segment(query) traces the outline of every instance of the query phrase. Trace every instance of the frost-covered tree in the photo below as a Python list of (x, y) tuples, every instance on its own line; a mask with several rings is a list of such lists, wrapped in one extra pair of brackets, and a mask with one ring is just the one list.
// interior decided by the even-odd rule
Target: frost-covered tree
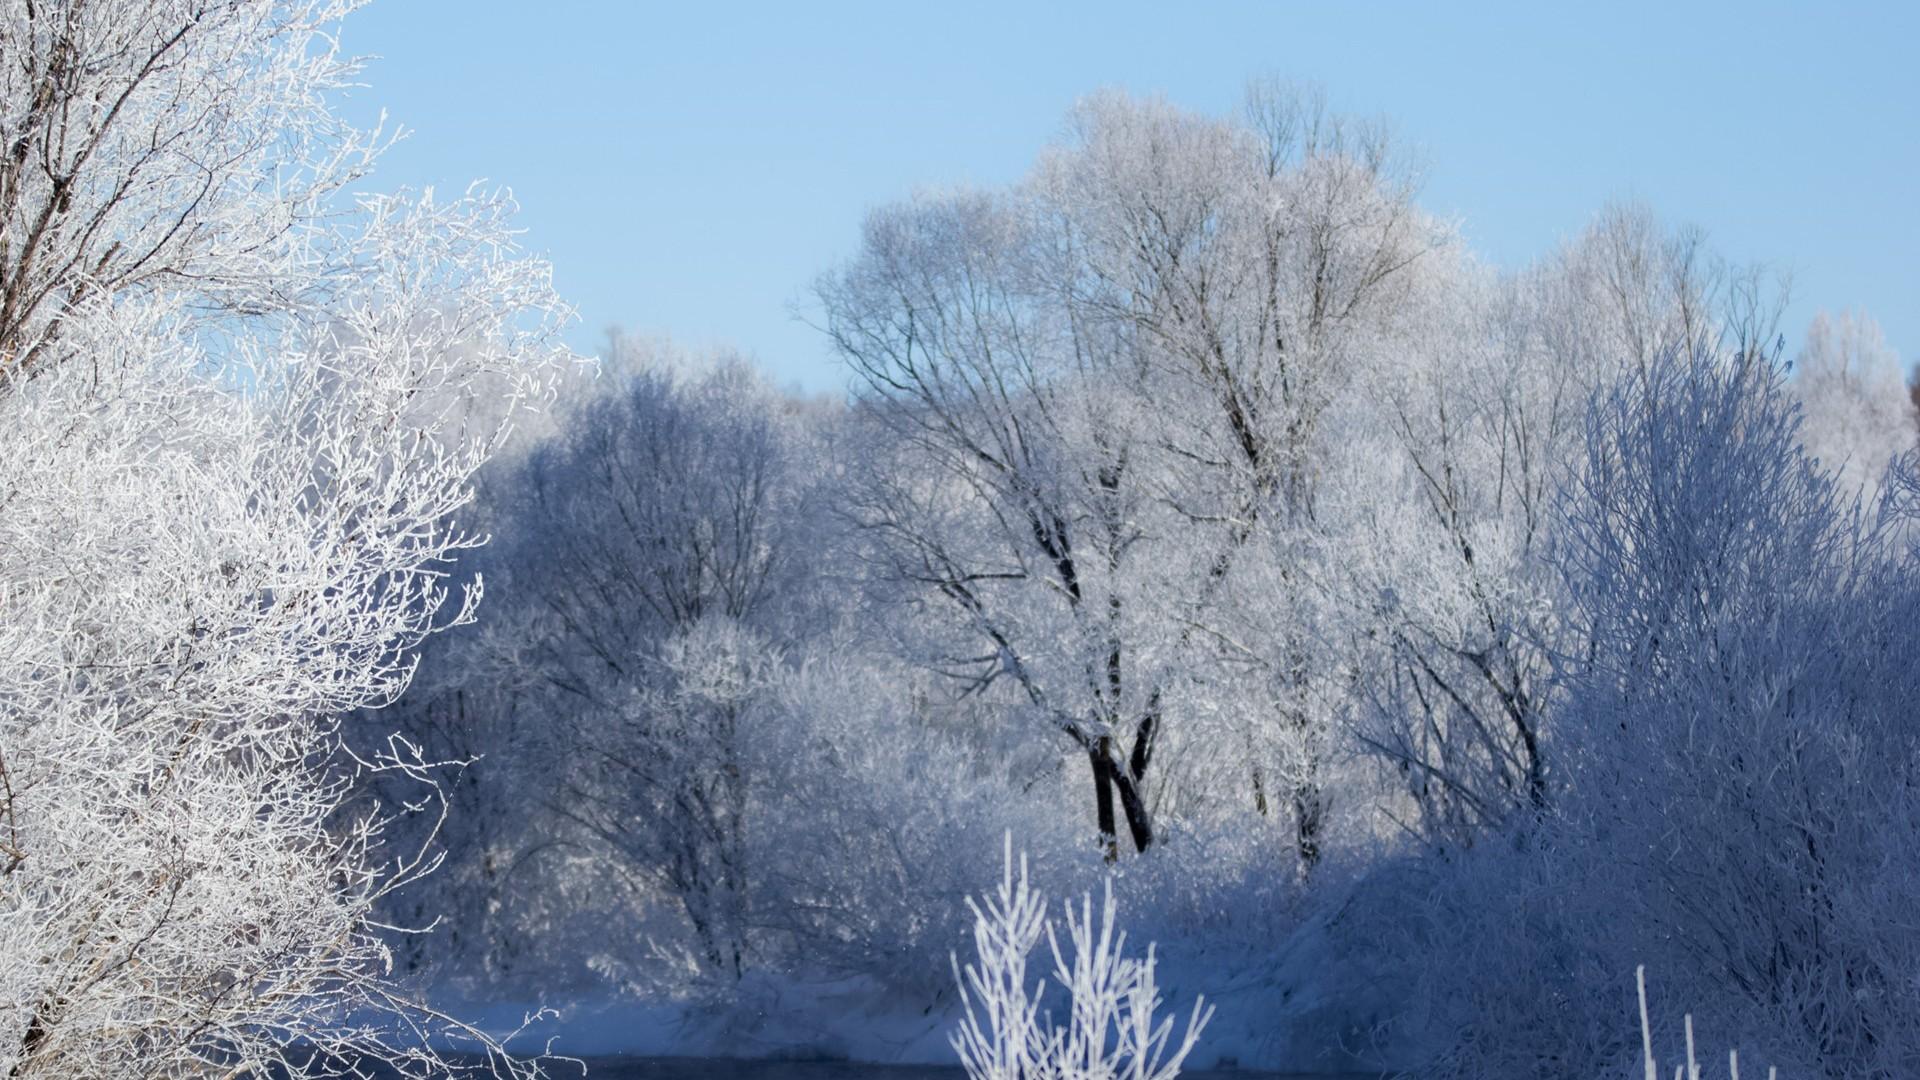
[(1558, 495), (1586, 453), (1588, 401), (1628, 373), (1644, 370), (1664, 354), (1750, 353), (1773, 333), (1783, 295), (1759, 270), (1730, 268), (1708, 249), (1699, 231), (1665, 229), (1643, 207), (1606, 208), (1579, 238), (1522, 274), (1496, 279), (1463, 261), (1430, 260), (1424, 288), (1410, 291), (1408, 323), (1419, 330), (1394, 344), (1396, 363), (1374, 369), (1363, 409), (1348, 427), (1354, 464), (1339, 477), (1339, 505), (1352, 553), (1337, 576), (1353, 644), (1355, 732), (1365, 750), (1398, 770), (1418, 811), (1405, 825), (1429, 842), (1464, 847), (1520, 813), (1541, 811), (1550, 800), (1554, 654), (1581, 649), (1561, 617), (1563, 599), (1544, 558)]
[(1913, 942), (1886, 928), (1916, 901), (1911, 827), (1916, 755), (1909, 717), (1920, 694), (1908, 657), (1916, 646), (1913, 460), (1893, 475), (1884, 500), (1864, 512), (1798, 444), (1798, 415), (1778, 368), (1768, 359), (1718, 351), (1663, 356), (1595, 399), (1582, 462), (1559, 514), (1552, 551), (1581, 649), (1565, 657), (1564, 701), (1554, 723), (1559, 776), (1553, 811), (1503, 845), (1492, 845), (1401, 896), (1447, 932), (1428, 941), (1426, 1016), (1441, 1040), (1431, 1064), (1445, 1076), (1618, 1068), (1639, 1056), (1591, 988), (1624, 981), (1637, 962), (1652, 963), (1698, 1014), (1798, 1075), (1893, 1077), (1912, 1071), (1920, 1051), (1913, 1024)]
[(1795, 363), (1792, 387), (1803, 411), (1801, 435), (1809, 453), (1838, 475), (1844, 488), (1874, 494), (1890, 459), (1915, 448), (1915, 414), (1898, 357), (1885, 341), (1878, 324), (1862, 312), (1845, 312), (1834, 318), (1823, 312), (1816, 314)]
[(478, 539), (450, 521), (490, 443), (414, 405), (422, 391), (500, 378), (523, 394), (538, 340), (523, 337), (510, 320), (547, 301), (544, 268), (469, 253), (477, 235), (501, 253), (507, 237), (473, 206), (371, 207), (366, 255), (389, 270), (364, 277), (355, 303), (322, 328), (259, 341), (259, 359), (244, 370), (194, 351), (158, 302), (75, 309), (39, 371), (10, 386), (3, 403), (18, 447), (0, 477), (8, 508), (0, 538), (7, 565), (0, 670), (8, 819), (17, 860), (6, 880), (5, 1056), (17, 1071), (175, 1073), (214, 1064), (304, 1069), (305, 1046), (377, 1053), (388, 1031), (361, 1010), (402, 1004), (379, 978), (386, 956), (371, 919), (373, 902), (425, 866), (379, 851), (384, 819), (398, 810), (349, 803), (349, 773), (367, 767), (413, 772), (430, 798), (432, 773), (401, 744), (388, 751), (338, 741), (337, 716), (396, 698), (411, 675), (410, 649), (427, 633), (470, 617), (477, 590), (450, 590), (449, 562)]
[[(350, 72), (327, 36), (344, 3), (7, 3), (0, 15), (0, 414), (10, 443), (0, 469), (0, 607), (0, 1066), (13, 1076), (321, 1075), (379, 1060), (410, 1076), (463, 1068), (532, 1073), (391, 981), (380, 898), (432, 868), (432, 858), (385, 843), (393, 819), (436, 804), (437, 769), (405, 742), (348, 742), (341, 715), (394, 700), (409, 683), (413, 650), (427, 634), (471, 618), (479, 588), (454, 577), (452, 561), (479, 541), (456, 520), (503, 424), (475, 424), (455, 403), (478, 396), (521, 405), (545, 397), (559, 313), (545, 266), (516, 252), (507, 198), (370, 197), (321, 219), (322, 199), (357, 171), (368, 143), (328, 112), (327, 96)], [(375, 770), (409, 779), (408, 806), (361, 800), (354, 777)], [(461, 1038), (480, 1058), (442, 1057)]]
[(1351, 729), (1361, 749), (1397, 772), (1415, 807), (1400, 823), (1431, 844), (1468, 845), (1521, 810), (1540, 810), (1549, 799), (1547, 719), (1551, 707), (1546, 643), (1553, 600), (1539, 558), (1554, 488), (1579, 444), (1580, 380), (1595, 376), (1543, 345), (1540, 278), (1495, 280), (1455, 263), (1439, 288), (1430, 288), (1425, 332), (1395, 353), (1399, 363), (1373, 372), (1364, 402), (1346, 422), (1352, 448), (1326, 500), (1345, 556), (1321, 567), (1338, 599), (1332, 631), (1349, 644)]
[(737, 978), (747, 963), (749, 790), (763, 764), (764, 734), (782, 652), (795, 642), (812, 599), (800, 593), (814, 567), (796, 470), (803, 431), (782, 400), (736, 359), (703, 362), (618, 339), (598, 378), (575, 384), (557, 429), (489, 480), (487, 509), (496, 538), (486, 556), (496, 598), (490, 623), (434, 655), (428, 687), (404, 711), (402, 726), (448, 754), (483, 757), (468, 772), (468, 797), (478, 821), (438, 898), (457, 905), (466, 925), (448, 930), (476, 946), (481, 969), (498, 976), (523, 963), (567, 965), (582, 958), (532, 956), (532, 934), (598, 952), (606, 941), (582, 942), (568, 931), (566, 909), (596, 891), (635, 911), (670, 906), (691, 933), (658, 935), (688, 950), (702, 976)]
[[(1303, 555), (1321, 533), (1316, 513), (1330, 442), (1325, 420), (1395, 333), (1402, 330), (1414, 267), (1448, 241), (1444, 231), (1412, 205), (1412, 189), (1381, 126), (1331, 115), (1317, 93), (1268, 81), (1252, 86), (1243, 122), (1218, 122), (1107, 94), (1085, 102), (1072, 117), (1072, 137), (1042, 160), (1036, 182), (1057, 218), (1075, 262), (1058, 274), (1076, 319), (1109, 321), (1133, 346), (1141, 373), (1135, 384), (1155, 422), (1146, 439), (1158, 458), (1150, 489), (1183, 523), (1191, 561), (1171, 598), (1183, 667), (1223, 667), (1251, 675), (1251, 697), (1210, 703), (1226, 722), (1218, 736), (1238, 750), (1255, 810), (1287, 813), (1303, 868), (1319, 858), (1326, 807), (1319, 774), (1332, 750), (1332, 722), (1319, 693), (1329, 665), (1308, 625), (1316, 598)], [(1137, 743), (1157, 739), (1171, 687), (1151, 687)], [(1235, 580), (1257, 551), (1269, 558), (1260, 587)], [(1256, 591), (1267, 619), (1248, 623), (1233, 601)], [(1266, 645), (1249, 651), (1255, 625), (1271, 632)]]
[(1017, 196), (962, 194), (924, 199), (871, 215), (860, 257), (820, 286), (834, 343), (870, 391), (861, 408), (877, 449), (844, 510), (883, 577), (934, 618), (917, 621), (923, 659), (973, 694), (1008, 685), (1016, 707), (1041, 727), (1064, 733), (1087, 756), (1095, 786), (1098, 829), (1111, 849), (1116, 832), (1115, 795), (1137, 849), (1153, 841), (1152, 814), (1139, 781), (1151, 761), (1151, 740), (1134, 739), (1146, 703), (1133, 644), (1146, 617), (1128, 603), (1144, 552), (1131, 402), (1099, 384), (1124, 372), (1124, 343), (1064, 317), (1048, 280), (1036, 273), (1039, 237), (1030, 203)]
[(330, 94), (351, 82), (357, 65), (339, 53), (331, 31), (357, 0), (81, 0), (46, 4), (18, 0), (0, 15), (0, 181), (0, 374), (29, 370), (53, 349), (65, 320), (91, 300), (146, 292), (189, 296), (203, 314), (236, 316), (281, 307), (327, 279), (319, 214), (327, 199), (365, 171), (379, 145), (378, 134), (354, 130), (330, 111)]
[[(1259, 96), (1250, 123), (1219, 122), (1115, 95), (1101, 95), (1074, 111), (1069, 138), (1045, 154), (1028, 183), (1008, 192), (929, 197), (872, 216), (860, 257), (820, 287), (831, 336), (864, 384), (866, 414), (892, 437), (896, 455), (858, 500), (856, 516), (897, 582), (928, 597), (956, 636), (927, 646), (926, 658), (973, 690), (1004, 682), (1042, 727), (1064, 733), (1089, 759), (1099, 832), (1116, 835), (1115, 799), (1137, 849), (1154, 841), (1154, 807), (1180, 801), (1162, 750), (1237, 772), (1246, 808), (1287, 816), (1303, 866), (1318, 858), (1324, 809), (1317, 772), (1330, 744), (1330, 718), (1315, 710), (1314, 683), (1323, 668), (1304, 612), (1313, 604), (1297, 551), (1315, 534), (1314, 504), (1328, 436), (1320, 421), (1394, 322), (1410, 267), (1444, 239), (1390, 174), (1381, 141), (1295, 97)], [(1233, 576), (1254, 573), (1252, 551), (1270, 564), (1262, 601), (1296, 614), (1248, 624)], [(1270, 643), (1248, 632), (1256, 625), (1280, 628)]]

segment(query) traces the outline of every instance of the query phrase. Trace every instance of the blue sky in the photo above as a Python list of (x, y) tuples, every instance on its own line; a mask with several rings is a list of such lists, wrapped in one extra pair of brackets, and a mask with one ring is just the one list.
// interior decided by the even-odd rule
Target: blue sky
[(1791, 345), (1816, 309), (1864, 306), (1908, 364), (1920, 356), (1920, 3), (1865, 5), (1520, 5), (1232, 3), (661, 4), (607, 0), (382, 0), (349, 18), (342, 39), (348, 52), (377, 55), (349, 112), (363, 118), (380, 106), (414, 133), (382, 163), (379, 186), (463, 187), (477, 177), (511, 186), (523, 205), (528, 245), (553, 259), (558, 287), (582, 312), (573, 342), (590, 349), (610, 324), (697, 345), (736, 344), (788, 383), (829, 391), (846, 385), (818, 333), (793, 317), (814, 277), (851, 253), (864, 210), (926, 185), (1007, 183), (1020, 177), (1078, 96), (1113, 85), (1211, 113), (1234, 109), (1248, 77), (1266, 73), (1321, 83), (1340, 110), (1387, 116), (1425, 162), (1424, 206), (1459, 221), (1474, 248), (1496, 265), (1519, 266), (1580, 229), (1610, 197), (1642, 198), (1667, 220), (1703, 226), (1722, 253), (1791, 270), (1796, 298), (1785, 328)]

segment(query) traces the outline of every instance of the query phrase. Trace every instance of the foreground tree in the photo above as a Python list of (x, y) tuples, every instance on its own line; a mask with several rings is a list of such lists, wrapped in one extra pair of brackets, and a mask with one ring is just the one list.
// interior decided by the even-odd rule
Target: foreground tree
[(327, 97), (350, 82), (357, 66), (339, 53), (329, 31), (359, 0), (208, 2), (204, 0), (75, 0), (59, 4), (13, 0), (0, 15), (0, 183), (0, 374), (17, 374), (50, 357), (64, 324), (91, 300), (144, 292), (192, 293), (204, 316), (278, 309), (323, 281), (325, 267), (312, 250), (323, 202), (366, 171), (380, 142), (376, 133), (358, 132), (331, 114)]
[[(1174, 1017), (1155, 1017), (1163, 1003), (1158, 986), (1154, 948), (1150, 943), (1144, 959), (1126, 956), (1127, 933), (1119, 929), (1111, 876), (1103, 881), (1103, 905), (1096, 922), (1089, 895), (1084, 895), (1077, 911), (1070, 900), (1063, 905), (1068, 947), (1063, 951), (1054, 921), (1046, 915), (1044, 897), (1029, 885), (1026, 854), (1019, 857), (1017, 874), (1009, 836), (997, 893), (967, 902), (974, 919), (975, 959), (962, 969), (956, 957), (952, 962), (966, 1016), (951, 1039), (970, 1080), (1175, 1080), (1213, 1013), (1198, 997), (1177, 1041)], [(1044, 935), (1054, 962), (1053, 981), (1068, 997), (1063, 1026), (1042, 1005), (1046, 997), (1046, 979), (1027, 980), (1027, 958)]]
[[(0, 1066), (13, 1076), (327, 1075), (377, 1059), (410, 1076), (467, 1068), (533, 1073), (391, 983), (375, 902), (432, 867), (432, 859), (383, 847), (390, 821), (410, 808), (355, 800), (354, 776), (372, 769), (411, 778), (416, 808), (435, 805), (434, 765), (405, 742), (351, 746), (339, 734), (342, 713), (392, 701), (409, 683), (412, 649), (429, 633), (471, 618), (479, 587), (454, 587), (451, 562), (479, 541), (453, 520), (505, 424), (476, 424), (459, 403), (478, 396), (514, 405), (544, 399), (559, 311), (543, 264), (516, 255), (505, 198), (366, 198), (353, 213), (320, 219), (320, 200), (353, 173), (367, 143), (327, 113), (326, 94), (351, 72), (324, 35), (349, 4), (8, 3), (0, 19), (6, 73), (0, 76), (0, 422), (10, 442), (0, 461), (0, 921)], [(477, 1059), (442, 1056), (461, 1040)]]

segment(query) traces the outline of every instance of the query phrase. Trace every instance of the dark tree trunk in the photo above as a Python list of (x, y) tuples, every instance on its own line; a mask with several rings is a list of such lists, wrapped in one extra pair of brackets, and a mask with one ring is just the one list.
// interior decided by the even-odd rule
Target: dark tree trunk
[(1153, 829), (1151, 816), (1141, 792), (1138, 780), (1130, 771), (1115, 766), (1114, 778), (1136, 852), (1144, 852), (1153, 842)]
[(21, 1042), (20, 1057), (9, 1073), (9, 1078), (23, 1076), (33, 1061), (34, 1056), (45, 1042), (48, 1034), (45, 1022), (49, 1006), (43, 1001), (36, 1009), (30, 1020)]
[(1117, 860), (1118, 850), (1113, 798), (1113, 773), (1109, 750), (1110, 740), (1102, 737), (1089, 750), (1089, 760), (1095, 787), (1096, 818), (1100, 844), (1109, 863)]
[(1096, 814), (1101, 844), (1110, 863), (1118, 858), (1117, 825), (1114, 804), (1116, 791), (1135, 851), (1144, 851), (1154, 840), (1151, 813), (1146, 804), (1137, 778), (1130, 768), (1117, 761), (1113, 754), (1113, 739), (1102, 736), (1089, 750), (1089, 760), (1095, 784)]
[(1311, 874), (1321, 855), (1320, 844), (1324, 810), (1320, 790), (1316, 784), (1307, 783), (1296, 785), (1293, 796), (1298, 854), (1303, 874)]

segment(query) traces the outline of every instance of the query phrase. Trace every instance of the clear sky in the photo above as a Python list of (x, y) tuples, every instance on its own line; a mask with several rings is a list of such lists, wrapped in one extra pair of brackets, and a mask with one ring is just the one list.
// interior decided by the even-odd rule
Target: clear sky
[(511, 186), (523, 205), (528, 245), (553, 259), (558, 286), (583, 315), (573, 341), (590, 349), (611, 324), (696, 345), (736, 344), (787, 382), (825, 391), (846, 385), (818, 333), (794, 318), (817, 274), (852, 253), (863, 211), (925, 185), (1000, 184), (1019, 178), (1079, 95), (1117, 85), (1216, 114), (1235, 108), (1248, 77), (1268, 73), (1322, 84), (1338, 110), (1387, 116), (1425, 162), (1424, 206), (1459, 221), (1474, 248), (1496, 265), (1519, 266), (1579, 230), (1610, 197), (1642, 198), (1669, 222), (1699, 224), (1728, 257), (1769, 262), (1793, 272), (1796, 298), (1786, 326), (1791, 348), (1815, 309), (1864, 306), (1908, 364), (1920, 358), (1920, 1), (1789, 6), (1753, 2), (1701, 5), (1254, 3), (650, 3), (613, 0), (380, 0), (349, 19), (342, 38), (349, 53), (378, 55), (349, 113), (381, 107), (414, 133), (382, 163), (379, 187), (431, 184), (457, 190), (479, 177)]

